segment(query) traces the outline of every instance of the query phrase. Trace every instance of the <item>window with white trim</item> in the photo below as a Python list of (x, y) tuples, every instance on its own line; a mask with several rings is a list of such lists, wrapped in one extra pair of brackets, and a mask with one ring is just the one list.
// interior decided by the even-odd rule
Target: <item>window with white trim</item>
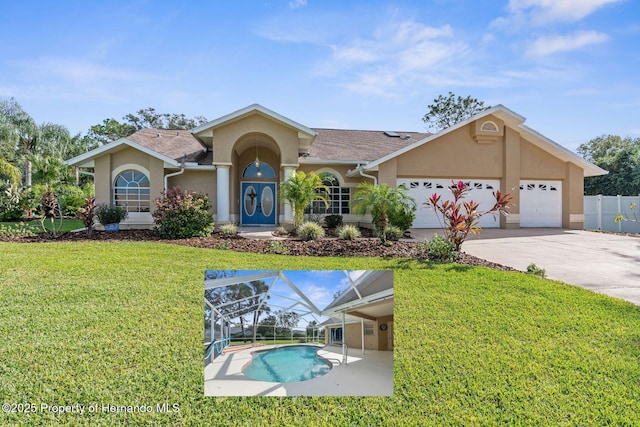
[(324, 194), (329, 204), (328, 208), (322, 200), (314, 200), (311, 206), (313, 213), (324, 214), (340, 214), (338, 215), (350, 214), (350, 209), (351, 189), (347, 187), (340, 187), (338, 179), (333, 174), (328, 174), (323, 181), (323, 183), (328, 189), (328, 194)]
[(375, 323), (371, 321), (364, 321), (364, 335), (374, 335), (375, 333)]
[(150, 212), (150, 186), (148, 177), (143, 173), (137, 170), (129, 169), (118, 174), (114, 183), (114, 194), (113, 199), (115, 205), (124, 207), (129, 212)]

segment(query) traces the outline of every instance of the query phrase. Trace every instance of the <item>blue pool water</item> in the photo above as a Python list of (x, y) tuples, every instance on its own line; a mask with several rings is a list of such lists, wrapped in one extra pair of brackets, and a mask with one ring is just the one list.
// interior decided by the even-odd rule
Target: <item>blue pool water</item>
[(331, 368), (330, 362), (322, 358), (317, 355), (318, 347), (310, 346), (288, 346), (269, 350), (254, 352), (252, 361), (243, 369), (243, 373), (248, 377), (256, 380), (272, 382), (292, 382), (305, 381), (326, 374)]

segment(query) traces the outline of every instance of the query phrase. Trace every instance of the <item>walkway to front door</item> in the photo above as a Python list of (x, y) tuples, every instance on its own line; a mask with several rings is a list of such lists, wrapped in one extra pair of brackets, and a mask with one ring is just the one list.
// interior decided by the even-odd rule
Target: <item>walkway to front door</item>
[(242, 203), (241, 210), (241, 225), (276, 225), (276, 183), (256, 182), (241, 182)]

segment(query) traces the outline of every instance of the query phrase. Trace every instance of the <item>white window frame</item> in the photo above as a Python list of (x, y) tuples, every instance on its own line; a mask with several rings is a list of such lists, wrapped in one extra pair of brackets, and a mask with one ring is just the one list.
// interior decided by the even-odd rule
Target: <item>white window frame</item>
[(326, 200), (330, 203), (328, 208), (325, 204), (322, 200), (314, 200), (311, 204), (311, 211), (314, 213), (326, 215), (347, 215), (351, 214), (351, 209), (350, 204), (352, 195), (351, 192), (351, 187), (342, 186), (339, 178), (337, 174), (331, 172), (327, 172), (327, 179), (323, 180), (323, 184), (327, 184), (326, 180), (332, 177), (331, 182), (332, 185), (327, 185), (329, 189), (329, 194)]
[[(127, 164), (129, 165), (123, 165), (113, 171), (112, 201), (114, 205), (123, 206), (130, 213), (150, 213), (151, 209), (151, 200), (150, 175), (147, 170), (136, 165)], [(116, 186), (117, 181), (119, 177), (129, 171), (143, 175), (148, 185), (147, 187), (138, 187), (137, 197), (131, 198), (129, 192), (133, 191), (131, 186), (122, 187)], [(117, 200), (119, 190), (123, 190), (125, 198), (124, 202)], [(146, 188), (146, 191), (140, 190)]]

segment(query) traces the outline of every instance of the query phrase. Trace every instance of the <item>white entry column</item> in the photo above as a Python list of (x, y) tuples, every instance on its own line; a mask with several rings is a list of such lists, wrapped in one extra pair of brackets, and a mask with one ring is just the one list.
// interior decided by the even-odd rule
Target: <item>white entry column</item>
[[(293, 211), (291, 206), (289, 202), (285, 200), (284, 205), (284, 222), (293, 222)], [(296, 168), (291, 166), (286, 166), (282, 169), (284, 169), (284, 181), (287, 181), (295, 172)]]
[(216, 210), (217, 214), (216, 221), (218, 223), (224, 223), (229, 222), (230, 204), (230, 191), (231, 193), (229, 176), (230, 170), (230, 165), (216, 165), (217, 189), (217, 205)]

